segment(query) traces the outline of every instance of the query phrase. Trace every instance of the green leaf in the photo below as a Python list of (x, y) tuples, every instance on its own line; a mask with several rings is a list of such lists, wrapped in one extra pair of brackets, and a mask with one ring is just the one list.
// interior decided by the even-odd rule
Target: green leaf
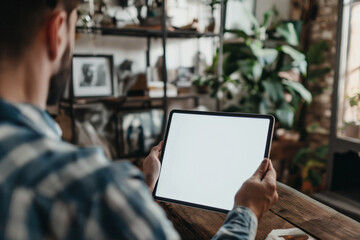
[(256, 49), (255, 51), (254, 49), (254, 54), (258, 59), (258, 60), (263, 66), (272, 64), (276, 59), (278, 56), (278, 51), (274, 49)]
[(301, 164), (303, 163), (303, 159), (309, 155), (309, 150), (306, 148), (301, 148), (297, 153), (293, 159), (292, 162), (292, 164)]
[(308, 104), (312, 102), (312, 96), (311, 92), (306, 89), (302, 84), (298, 82), (294, 82), (283, 79), (282, 82), (284, 85), (290, 88), (298, 93)]
[(263, 49), (263, 45), (261, 41), (254, 41), (250, 46), (251, 49), (253, 53), (257, 58), (258, 60), (263, 66), (272, 64), (276, 59), (278, 57), (278, 53), (279, 53), (276, 49), (264, 48)]
[(350, 97), (349, 99), (349, 103), (351, 107), (357, 106), (358, 104), (358, 100), (357, 96), (353, 96), (355, 97)]
[(271, 100), (275, 102), (278, 102), (283, 100), (284, 98), (284, 90), (282, 85), (281, 82), (272, 80), (268, 80), (263, 82), (263, 85), (265, 89), (265, 92), (269, 95)]
[(264, 45), (264, 42), (260, 40), (255, 40), (251, 42), (250, 47), (252, 51), (257, 50), (263, 49)]
[(308, 79), (309, 81), (313, 81), (313, 82), (317, 80), (325, 75), (331, 71), (331, 68), (327, 67), (323, 68), (315, 69), (309, 71), (308, 75)]
[(324, 127), (323, 127), (318, 123), (315, 122), (310, 124), (306, 127), (306, 131), (309, 133), (316, 134), (329, 134), (329, 130)]
[(270, 112), (270, 108), (269, 104), (270, 105), (267, 99), (264, 97), (260, 103), (259, 108), (259, 113), (262, 114), (269, 114)]
[(245, 60), (238, 61), (238, 65), (241, 73), (247, 80), (249, 80), (257, 82), (259, 81), (262, 75), (263, 68), (259, 62), (255, 60), (249, 59)]
[(321, 42), (313, 43), (309, 48), (309, 49), (306, 54), (307, 60), (308, 60), (308, 64), (318, 65), (323, 63), (325, 59), (324, 58), (324, 52), (326, 52), (330, 50), (330, 48), (327, 42), (323, 41), (319, 41)]
[(299, 45), (299, 41), (297, 33), (293, 23), (285, 23), (287, 24), (283, 24), (276, 28), (277, 33), (284, 37), (285, 39), (290, 45), (297, 46)]
[(298, 66), (301, 73), (305, 76), (307, 75), (307, 62), (304, 54), (292, 47), (287, 45), (284, 45), (280, 47), (280, 50), (291, 57), (295, 62)]
[(237, 37), (247, 39), (251, 37), (245, 32), (246, 31), (235, 29), (227, 29), (226, 28), (225, 33), (231, 33), (236, 35)]
[(292, 128), (292, 127), (294, 123), (294, 117), (295, 115), (293, 109), (286, 103), (284, 101), (280, 108), (276, 110), (275, 115), (278, 119), (281, 124), (285, 127), (289, 129)]
[(317, 186), (321, 186), (322, 182), (322, 174), (318, 172), (313, 169), (310, 168), (308, 172), (308, 178), (312, 184), (312, 185), (316, 187)]
[(270, 9), (272, 10), (267, 10), (269, 11), (265, 12), (264, 16), (264, 20), (262, 25), (261, 26), (261, 27), (265, 27), (267, 29), (270, 25), (272, 21), (273, 16), (275, 15), (275, 11), (274, 9)]
[(247, 18), (250, 22), (251, 23), (254, 25), (255, 29), (257, 29), (261, 26), (260, 25), (258, 21), (254, 15), (243, 5), (243, 8), (247, 16)]
[(318, 160), (326, 160), (326, 156), (328, 155), (329, 151), (329, 146), (327, 145), (323, 145), (325, 146), (321, 146), (315, 149), (314, 151), (315, 155), (320, 159)]
[(254, 62), (253, 69), (253, 77), (255, 82), (259, 82), (261, 78), (263, 71), (263, 67), (260, 63), (256, 62)]

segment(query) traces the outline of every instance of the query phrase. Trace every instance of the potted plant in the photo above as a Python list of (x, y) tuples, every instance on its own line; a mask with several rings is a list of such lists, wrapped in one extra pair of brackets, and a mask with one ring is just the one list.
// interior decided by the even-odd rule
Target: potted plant
[(292, 183), (291, 185), (301, 189), (301, 191), (309, 195), (318, 192), (323, 191), (325, 187), (326, 171), (326, 163), (328, 152), (328, 147), (329, 146), (325, 145), (314, 149), (306, 148), (300, 149), (294, 158), (290, 170), (293, 173), (297, 173), (297, 183)]
[(344, 136), (352, 138), (359, 138), (360, 134), (360, 120), (359, 122), (360, 116), (360, 104), (359, 106), (360, 98), (360, 92), (352, 95), (348, 95), (345, 99), (348, 104), (349, 109), (351, 114), (351, 121), (344, 121), (344, 123), (341, 129), (341, 132)]
[[(299, 41), (296, 31), (292, 23), (278, 23), (274, 26), (271, 21), (276, 15), (276, 11), (270, 10), (264, 14), (264, 21), (261, 25), (250, 12), (248, 17), (254, 26), (253, 34), (249, 34), (241, 30), (226, 30), (226, 32), (234, 34), (238, 40), (224, 44), (224, 76), (220, 82), (215, 78), (216, 72), (217, 60), (218, 56), (214, 57), (213, 65), (209, 67), (207, 72), (209, 77), (207, 81), (203, 81), (203, 83), (209, 85), (212, 90), (212, 95), (224, 100), (224, 111), (231, 111), (268, 114), (273, 114), (282, 127), (289, 129), (293, 128), (298, 119), (300, 110), (303, 105), (312, 101), (312, 96), (302, 83), (302, 79), (307, 76), (307, 63), (305, 55), (297, 49)], [(268, 36), (269, 31), (275, 31), (276, 35), (283, 38), (283, 40), (270, 42)]]

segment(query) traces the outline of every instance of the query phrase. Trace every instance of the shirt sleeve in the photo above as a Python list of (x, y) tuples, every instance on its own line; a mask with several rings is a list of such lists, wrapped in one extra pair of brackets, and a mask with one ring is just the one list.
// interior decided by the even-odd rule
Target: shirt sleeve
[(146, 239), (150, 240), (155, 239), (167, 239), (176, 240), (180, 238), (173, 225), (167, 218), (165, 213), (161, 208), (154, 200), (144, 180), (143, 174), (134, 166), (129, 162), (120, 162), (112, 163), (108, 162), (100, 151), (96, 151), (95, 154), (86, 155), (77, 154), (75, 160), (66, 166), (63, 170), (56, 174), (56, 179), (61, 179), (61, 188), (50, 185), (46, 189), (51, 193), (56, 189), (58, 190), (53, 195), (49, 195), (50, 199), (48, 204), (44, 204), (43, 201), (37, 201), (42, 205), (44, 210), (50, 208), (49, 224), (51, 228), (49, 235), (51, 239), (129, 239), (133, 240), (138, 239)]
[[(93, 207), (97, 209), (97, 204), (99, 204), (99, 210), (95, 216), (101, 224), (102, 233), (111, 239), (167, 239), (176, 240), (180, 238), (172, 223), (168, 220), (164, 211), (154, 200), (144, 180), (142, 173), (130, 164), (123, 163), (112, 165), (112, 171), (119, 175), (116, 176), (112, 174), (113, 178), (111, 182), (107, 186), (102, 196)], [(91, 231), (95, 229), (90, 226), (88, 229), (86, 238), (94, 236), (95, 232)], [(99, 239), (105, 239), (100, 233)]]
[(236, 207), (228, 214), (224, 224), (219, 230), (216, 235), (211, 239), (216, 240), (220, 240), (224, 239), (231, 240), (246, 240), (255, 239), (256, 234), (257, 230), (257, 224), (258, 226), (257, 218), (253, 212), (249, 209), (244, 207)]

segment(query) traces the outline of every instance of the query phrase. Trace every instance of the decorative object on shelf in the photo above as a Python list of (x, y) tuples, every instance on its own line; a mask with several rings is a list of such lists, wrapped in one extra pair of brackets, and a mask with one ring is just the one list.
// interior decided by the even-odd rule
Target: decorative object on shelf
[(147, 81), (146, 74), (137, 74), (136, 79), (136, 80), (129, 90), (127, 96), (146, 96), (147, 88), (148, 88), (147, 83)]
[(163, 114), (164, 114), (162, 110), (153, 110), (149, 111), (135, 112), (125, 113), (121, 114), (121, 120), (122, 138), (123, 148), (122, 155), (143, 155), (150, 151), (151, 147), (157, 144), (157, 142), (161, 135), (162, 130)]
[(209, 5), (211, 9), (211, 16), (208, 21), (208, 23), (205, 29), (205, 32), (213, 32), (215, 31), (216, 23), (214, 13), (216, 6), (217, 5), (221, 4), (221, 1), (217, 0), (209, 0), (208, 6)]
[(116, 71), (118, 88), (117, 91), (117, 95), (121, 97), (123, 96), (127, 96), (128, 92), (136, 81), (137, 79), (137, 75), (133, 73), (132, 72), (132, 66), (133, 62), (129, 60), (125, 60), (122, 64), (120, 64)]
[(178, 73), (176, 81), (176, 86), (182, 88), (191, 87), (193, 78), (194, 76), (194, 67), (179, 67), (178, 69)]
[(215, 79), (213, 80), (207, 76), (198, 76), (193, 82), (193, 84), (196, 88), (198, 93), (201, 94), (208, 94), (209, 92), (209, 83), (213, 81), (215, 81)]
[(339, 129), (342, 136), (356, 139), (360, 138), (360, 92), (355, 92), (355, 93), (351, 95), (347, 95), (345, 98), (345, 102), (348, 104), (344, 104), (344, 110), (343, 121), (342, 125)]
[(179, 28), (181, 30), (185, 30), (198, 32), (200, 31), (199, 28), (198, 19), (193, 19), (193, 21), (189, 24), (186, 25)]
[[(139, 0), (135, 0), (135, 5), (138, 14), (137, 17), (140, 23), (140, 25), (145, 26), (161, 26), (162, 22), (162, 11), (163, 1), (157, 0), (151, 1)], [(142, 17), (142, 10), (144, 6), (146, 9), (146, 17)]]
[(79, 14), (78, 20), (76, 24), (78, 27), (90, 28), (95, 26), (95, 22), (92, 17), (93, 16), (95, 12), (94, 7), (94, 2), (92, 1), (93, 2), (83, 3), (78, 6), (78, 16)]
[(163, 73), (164, 61), (163, 56), (159, 56), (156, 62), (155, 67), (157, 74), (157, 80), (156, 78), (152, 80), (156, 81), (158, 80), (159, 81), (163, 81)]
[(207, 67), (206, 58), (204, 54), (201, 52), (199, 51), (195, 54), (194, 59), (194, 74), (197, 76), (203, 76)]
[(74, 97), (100, 97), (113, 96), (113, 55), (74, 55), (73, 60), (72, 80)]
[(100, 146), (101, 148), (104, 152), (105, 156), (109, 159), (115, 159), (116, 153), (115, 149), (114, 151), (114, 146), (111, 145), (111, 141), (110, 141), (105, 137), (103, 132), (99, 132), (99, 130), (94, 127), (90, 121), (80, 122), (76, 121), (76, 125), (78, 130), (78, 141), (77, 145), (82, 147), (93, 146)]
[[(154, 81), (148, 83), (148, 96), (152, 98), (163, 98), (164, 96), (164, 82), (160, 81)], [(167, 83), (167, 97), (175, 97), (178, 95), (178, 91), (176, 86), (170, 83)]]

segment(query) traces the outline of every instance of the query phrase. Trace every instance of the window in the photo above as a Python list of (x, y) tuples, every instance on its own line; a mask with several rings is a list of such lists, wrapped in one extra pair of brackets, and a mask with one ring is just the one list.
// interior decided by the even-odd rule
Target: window
[(342, 26), (340, 55), (339, 84), (339, 102), (337, 136), (341, 138), (351, 138), (360, 140), (360, 28), (359, 30), (360, 22), (360, 1), (345, 0), (343, 8)]

